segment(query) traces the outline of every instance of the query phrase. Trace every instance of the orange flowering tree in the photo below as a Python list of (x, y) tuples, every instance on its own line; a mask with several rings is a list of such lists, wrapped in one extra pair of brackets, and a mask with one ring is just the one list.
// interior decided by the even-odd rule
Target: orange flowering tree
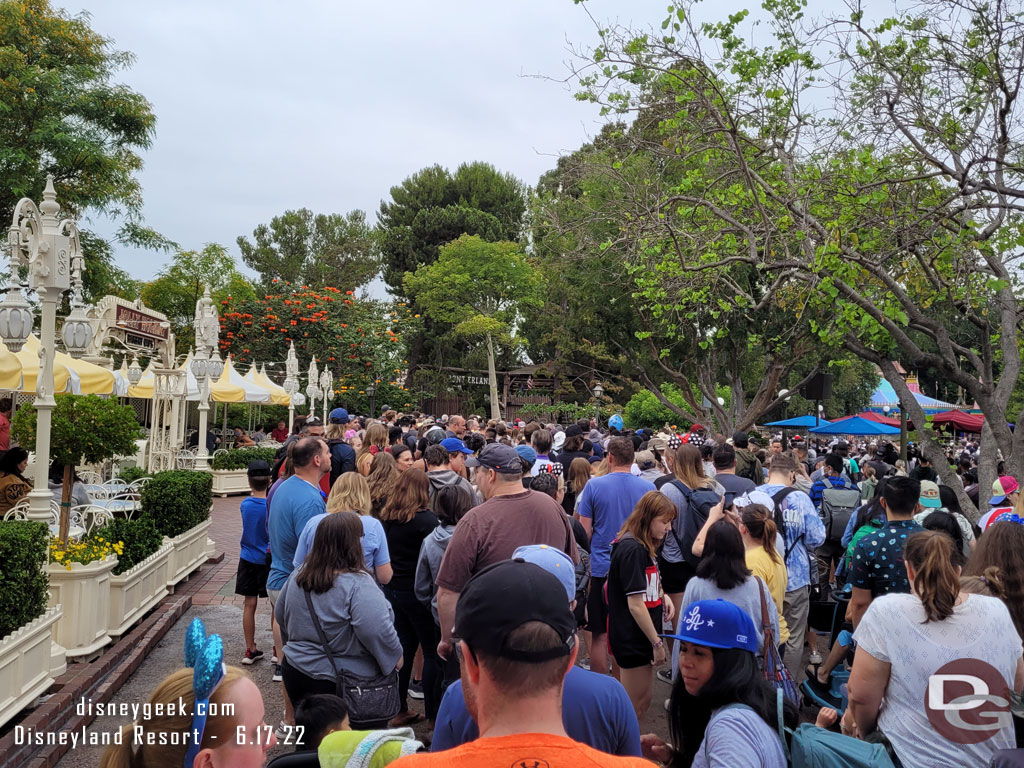
[(317, 288), (274, 280), (273, 286), (282, 290), (245, 300), (223, 299), (219, 308), (221, 320), (221, 355), (231, 354), (242, 372), (252, 363), (267, 364), (268, 373), (279, 385), (283, 377), (285, 360), (290, 343), (294, 341), (300, 365), (301, 390), (306, 389), (305, 373), (312, 355), (316, 356), (320, 370), (329, 369), (334, 375), (334, 396), (339, 404), (365, 412), (367, 408), (366, 386), (373, 380), (377, 388), (377, 402), (402, 407), (411, 400), (404, 381), (407, 339), (420, 320), (406, 304), (375, 301), (330, 286)]

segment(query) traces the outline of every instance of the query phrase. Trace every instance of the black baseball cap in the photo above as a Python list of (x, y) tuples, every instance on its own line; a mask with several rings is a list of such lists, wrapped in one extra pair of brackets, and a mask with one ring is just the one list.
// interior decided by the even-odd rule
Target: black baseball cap
[(476, 457), (468, 456), (465, 463), (467, 467), (483, 467), (494, 470), (499, 473), (512, 474), (521, 474), (523, 468), (518, 454), (513, 447), (499, 443), (492, 443), (485, 446)]
[(583, 430), (579, 425), (574, 423), (568, 426), (564, 431), (567, 438), (583, 434)]
[(248, 463), (247, 474), (250, 477), (256, 477), (271, 476), (272, 474), (271, 468), (268, 462), (264, 460), (255, 460)]
[[(569, 656), (575, 644), (576, 621), (566, 600), (566, 590), (557, 577), (540, 566), (519, 559), (502, 561), (485, 568), (470, 579), (460, 594), (456, 607), (455, 634), (471, 648), (489, 655), (516, 661), (536, 663)], [(516, 629), (533, 620), (544, 623), (557, 633), (560, 641), (550, 648), (527, 651), (507, 647), (508, 636)]]

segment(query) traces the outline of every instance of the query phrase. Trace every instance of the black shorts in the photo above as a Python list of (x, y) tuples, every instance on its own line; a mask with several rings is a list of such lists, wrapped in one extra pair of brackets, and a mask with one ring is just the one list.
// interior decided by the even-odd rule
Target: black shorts
[(602, 635), (607, 633), (608, 612), (604, 592), (604, 586), (608, 577), (592, 577), (590, 581), (587, 608), (587, 628), (594, 634)]
[(653, 648), (645, 655), (632, 653), (628, 654), (620, 655), (615, 654), (614, 648), (610, 648), (611, 653), (617, 665), (623, 669), (629, 669), (646, 667), (650, 667), (653, 661)]
[(265, 564), (259, 564), (240, 559), (238, 564), (235, 589), (235, 594), (246, 596), (262, 597), (267, 598), (267, 579), (269, 574), (271, 560), (268, 554)]
[(680, 594), (684, 592), (689, 581), (695, 574), (695, 569), (684, 561), (676, 563), (668, 561), (659, 555), (658, 564), (663, 591), (667, 594)]

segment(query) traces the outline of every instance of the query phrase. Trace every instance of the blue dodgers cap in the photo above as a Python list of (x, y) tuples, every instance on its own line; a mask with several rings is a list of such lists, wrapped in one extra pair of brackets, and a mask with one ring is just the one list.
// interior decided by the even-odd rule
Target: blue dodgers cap
[(576, 584), (575, 565), (570, 557), (562, 551), (543, 544), (522, 546), (516, 549), (512, 556), (511, 560), (520, 560), (537, 565), (557, 577), (565, 589), (570, 603), (576, 599)]
[(473, 451), (469, 450), (461, 439), (453, 437), (443, 439), (440, 443), (449, 453), (461, 453), (469, 455), (473, 455)]
[(537, 457), (537, 453), (531, 446), (523, 444), (523, 445), (516, 446), (515, 450), (519, 457), (532, 466), (536, 461)]
[(759, 646), (758, 631), (751, 617), (735, 604), (721, 599), (696, 601), (685, 609), (680, 619), (678, 633), (661, 635), (701, 646), (726, 649), (733, 648), (745, 650), (756, 653)]
[(348, 411), (344, 408), (339, 407), (332, 410), (329, 415), (329, 422), (335, 424), (346, 424), (350, 422), (350, 417)]

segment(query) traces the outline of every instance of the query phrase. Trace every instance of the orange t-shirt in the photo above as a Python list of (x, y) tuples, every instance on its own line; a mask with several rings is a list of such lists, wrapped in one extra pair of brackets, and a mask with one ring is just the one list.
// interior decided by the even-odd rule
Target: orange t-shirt
[(392, 768), (459, 768), (463, 766), (498, 766), (506, 768), (651, 768), (653, 764), (646, 760), (636, 757), (622, 757), (604, 753), (566, 737), (534, 733), (477, 739), (452, 749), (436, 753), (421, 753), (402, 758), (391, 764)]

